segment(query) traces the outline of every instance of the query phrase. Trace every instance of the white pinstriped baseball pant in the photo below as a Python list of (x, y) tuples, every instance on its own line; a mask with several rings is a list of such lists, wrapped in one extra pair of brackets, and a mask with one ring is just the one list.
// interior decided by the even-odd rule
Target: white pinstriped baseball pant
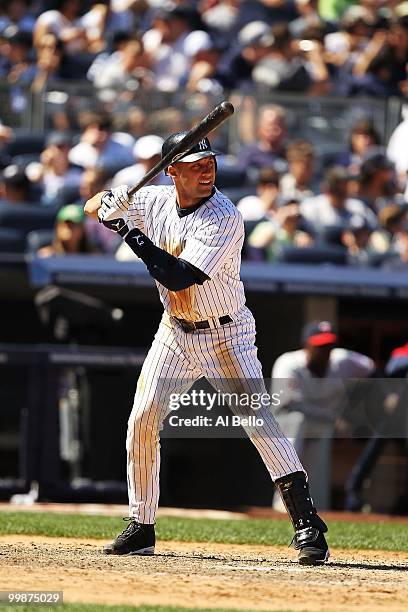
[[(165, 313), (143, 366), (138, 382), (132, 411), (129, 418), (126, 447), (127, 451), (127, 471), (129, 502), (129, 516), (142, 523), (154, 523), (159, 499), (160, 442), (159, 435), (163, 422), (169, 411), (168, 398), (170, 393), (183, 393), (203, 375), (210, 380), (222, 380), (223, 392), (237, 392), (237, 381), (240, 381), (240, 393), (266, 392), (262, 378), (262, 372), (255, 345), (255, 323), (251, 313), (245, 306), (234, 318), (233, 323), (215, 328), (186, 333)], [(268, 408), (262, 408), (256, 413), (263, 421), (262, 431), (255, 426), (247, 429), (248, 435), (260, 454), (273, 481), (292, 472), (304, 470), (293, 446), (284, 436)]]

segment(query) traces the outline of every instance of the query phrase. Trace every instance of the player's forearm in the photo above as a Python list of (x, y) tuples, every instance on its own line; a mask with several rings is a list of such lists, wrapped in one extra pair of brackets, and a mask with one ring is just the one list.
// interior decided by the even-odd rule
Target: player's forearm
[(158, 247), (144, 234), (139, 229), (135, 228), (129, 232), (124, 236), (124, 240), (132, 250), (146, 265), (151, 276), (168, 289), (172, 291), (179, 291), (187, 288), (195, 284), (202, 284), (204, 279), (199, 277), (184, 261), (170, 254)]

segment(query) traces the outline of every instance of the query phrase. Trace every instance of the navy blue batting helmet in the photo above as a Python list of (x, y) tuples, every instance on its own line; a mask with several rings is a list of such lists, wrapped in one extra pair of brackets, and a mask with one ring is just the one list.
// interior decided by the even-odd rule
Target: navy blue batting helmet
[[(210, 142), (207, 138), (203, 138), (193, 147), (181, 155), (181, 157), (176, 156), (176, 162), (193, 162), (206, 157), (218, 155), (218, 153), (212, 150)], [(162, 146), (162, 158), (166, 156), (186, 135), (188, 131), (183, 131), (171, 135), (165, 140)]]

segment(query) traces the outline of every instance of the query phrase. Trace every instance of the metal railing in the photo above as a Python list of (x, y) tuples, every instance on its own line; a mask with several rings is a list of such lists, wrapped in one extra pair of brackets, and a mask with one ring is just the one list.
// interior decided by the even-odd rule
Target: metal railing
[[(105, 96), (105, 92), (96, 90), (91, 83), (84, 81), (56, 81), (49, 81), (41, 91), (33, 92), (29, 86), (11, 85), (4, 81), (0, 83), (0, 117), (3, 123), (17, 129), (39, 132), (51, 130), (66, 125), (73, 131), (79, 131), (81, 122), (86, 113), (99, 110), (110, 113), (119, 129), (128, 129), (132, 110), (136, 108), (144, 111), (149, 129), (157, 134), (166, 134), (177, 129), (187, 128), (220, 101), (220, 97), (209, 94), (191, 94), (182, 90), (170, 94), (161, 92), (140, 90), (133, 91), (121, 90), (114, 96)], [(348, 143), (351, 125), (362, 116), (371, 116), (382, 138), (383, 143), (387, 142), (391, 133), (401, 119), (403, 100), (398, 98), (379, 99), (371, 98), (318, 97), (270, 92), (254, 91), (252, 95), (234, 92), (229, 96), (237, 111), (227, 126), (223, 126), (219, 136), (230, 152), (236, 153), (240, 145), (254, 137), (256, 120), (259, 107), (267, 103), (281, 104), (286, 109), (289, 138), (305, 138), (318, 146), (320, 153)]]

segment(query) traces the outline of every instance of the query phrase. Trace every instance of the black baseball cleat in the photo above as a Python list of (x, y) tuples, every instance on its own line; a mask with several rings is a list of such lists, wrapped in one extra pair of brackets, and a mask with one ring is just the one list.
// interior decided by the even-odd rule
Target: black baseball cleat
[(330, 555), (327, 543), (324, 534), (316, 527), (307, 527), (296, 532), (291, 545), (297, 550), (299, 550), (298, 557), (299, 564), (304, 565), (322, 565), (327, 561)]
[(291, 544), (296, 550), (299, 550), (298, 559), (299, 564), (304, 565), (320, 565), (325, 563), (329, 557), (329, 549), (324, 535), (328, 530), (327, 526), (323, 520), (319, 517), (313, 504), (305, 474), (302, 472), (294, 472), (283, 477), (275, 481), (277, 487), (283, 502), (287, 510), (295, 531)]
[(114, 541), (104, 547), (104, 554), (121, 555), (153, 555), (155, 546), (155, 533), (154, 524), (142, 524), (131, 518), (128, 518), (129, 524), (122, 533), (117, 536)]

